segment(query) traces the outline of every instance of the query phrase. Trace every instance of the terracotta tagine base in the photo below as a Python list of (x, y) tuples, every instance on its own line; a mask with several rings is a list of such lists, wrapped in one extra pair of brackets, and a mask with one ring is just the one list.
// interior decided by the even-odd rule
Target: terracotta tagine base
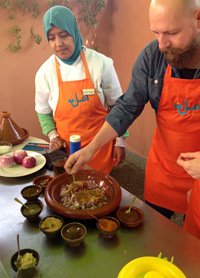
[(14, 145), (16, 145), (21, 143), (28, 138), (29, 134), (27, 130), (18, 126), (11, 118), (9, 112), (3, 111), (5, 112), (1, 112), (2, 118), (0, 122), (0, 141), (7, 141)]

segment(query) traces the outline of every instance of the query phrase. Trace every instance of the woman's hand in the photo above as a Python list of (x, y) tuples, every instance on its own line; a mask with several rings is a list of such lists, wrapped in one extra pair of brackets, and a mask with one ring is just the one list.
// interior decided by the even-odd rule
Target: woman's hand
[(49, 146), (52, 151), (58, 150), (59, 149), (63, 147), (65, 147), (65, 142), (58, 136), (56, 137), (50, 141), (50, 146)]
[(115, 162), (115, 166), (117, 166), (124, 161), (125, 157), (125, 148), (123, 147), (116, 146), (114, 147), (113, 158)]
[(181, 153), (177, 160), (177, 164), (183, 168), (187, 173), (195, 179), (200, 179), (200, 152), (193, 152), (191, 153)]

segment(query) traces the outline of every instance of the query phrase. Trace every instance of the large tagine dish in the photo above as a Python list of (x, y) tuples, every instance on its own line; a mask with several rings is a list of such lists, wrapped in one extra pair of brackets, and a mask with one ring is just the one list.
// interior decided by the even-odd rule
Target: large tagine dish
[(4, 112), (1, 112), (2, 117), (0, 121), (0, 141), (6, 141), (12, 144), (13, 145), (17, 145), (21, 143), (28, 138), (29, 134), (27, 130), (17, 125), (15, 121), (10, 117), (10, 113), (6, 111), (2, 111)]
[(105, 175), (99, 172), (87, 170), (76, 173), (75, 178), (76, 180), (74, 185), (73, 181), (73, 177), (65, 173), (60, 175), (55, 178), (47, 185), (45, 193), (45, 200), (50, 209), (58, 214), (68, 218), (79, 219), (92, 219), (93, 216), (100, 217), (107, 215), (117, 209), (121, 200), (121, 189), (117, 181), (108, 175)]

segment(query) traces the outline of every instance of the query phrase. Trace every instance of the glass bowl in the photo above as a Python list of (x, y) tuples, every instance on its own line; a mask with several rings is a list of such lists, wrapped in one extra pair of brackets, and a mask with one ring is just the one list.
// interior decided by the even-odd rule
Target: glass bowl
[(0, 141), (0, 155), (5, 154), (11, 152), (12, 146), (12, 144), (10, 142), (6, 141)]

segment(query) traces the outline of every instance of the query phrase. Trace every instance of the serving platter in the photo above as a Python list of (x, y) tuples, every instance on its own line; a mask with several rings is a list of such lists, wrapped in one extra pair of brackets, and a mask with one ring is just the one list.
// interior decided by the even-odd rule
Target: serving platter
[[(8, 168), (4, 167), (0, 167), (0, 176), (7, 177), (20, 177), (28, 175), (34, 173), (38, 171), (44, 166), (46, 162), (46, 158), (41, 154), (37, 152), (30, 151), (26, 151), (28, 155), (34, 157), (36, 160), (36, 166), (32, 168), (25, 168), (24, 166), (16, 164), (11, 167)], [(14, 153), (12, 152), (8, 153), (7, 154), (11, 155)]]
[(47, 186), (45, 192), (45, 200), (47, 204), (50, 209), (58, 214), (68, 218), (79, 219), (93, 219), (92, 215), (97, 217), (101, 217), (109, 214), (115, 210), (118, 207), (121, 200), (121, 190), (120, 186), (117, 181), (110, 176), (96, 171), (85, 170), (80, 172), (76, 173), (76, 180), (82, 181), (93, 180), (99, 185), (103, 183), (107, 186), (106, 195), (108, 196), (108, 200), (107, 204), (106, 204), (101, 207), (93, 209), (84, 209), (86, 210), (78, 209), (73, 209), (67, 208), (61, 204), (60, 197), (60, 192), (63, 185), (70, 184), (73, 180), (72, 176), (66, 173), (60, 175), (53, 179)]

